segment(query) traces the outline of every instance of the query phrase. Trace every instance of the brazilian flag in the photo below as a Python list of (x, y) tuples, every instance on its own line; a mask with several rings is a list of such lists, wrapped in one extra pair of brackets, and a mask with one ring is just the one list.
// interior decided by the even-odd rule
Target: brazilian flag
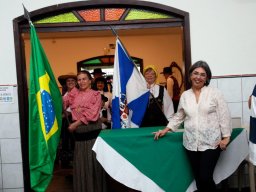
[(46, 191), (47, 188), (52, 178), (57, 148), (59, 143), (62, 119), (61, 115), (62, 113), (62, 98), (53, 73), (47, 58), (36, 33), (34, 25), (30, 22), (31, 51), (30, 62), (29, 96), (29, 156), (30, 174), (31, 188), (37, 192)]

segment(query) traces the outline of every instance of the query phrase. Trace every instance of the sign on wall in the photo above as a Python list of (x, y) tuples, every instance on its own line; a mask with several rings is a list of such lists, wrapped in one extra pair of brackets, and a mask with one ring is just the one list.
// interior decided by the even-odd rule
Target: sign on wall
[(14, 103), (13, 88), (13, 86), (0, 86), (0, 104), (5, 103)]

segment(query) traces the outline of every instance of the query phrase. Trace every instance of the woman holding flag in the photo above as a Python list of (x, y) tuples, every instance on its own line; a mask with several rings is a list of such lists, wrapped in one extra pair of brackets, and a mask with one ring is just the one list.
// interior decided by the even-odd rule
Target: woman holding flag
[(220, 155), (221, 150), (225, 150), (230, 140), (231, 130), (231, 120), (228, 107), (221, 92), (215, 88), (208, 86), (211, 79), (211, 71), (207, 63), (203, 61), (199, 61), (190, 67), (189, 72), (190, 82), (192, 86), (189, 90), (183, 92), (180, 99), (178, 110), (170, 120), (166, 128), (155, 133), (154, 137), (156, 140), (162, 137), (170, 131), (175, 131), (183, 121), (184, 123), (183, 145), (189, 159), (196, 183), (197, 188), (199, 192), (216, 192), (216, 186), (213, 177), (214, 170)]
[(140, 126), (141, 127), (166, 126), (165, 125), (167, 124), (174, 112), (173, 104), (172, 100), (164, 86), (159, 86), (161, 85), (156, 84), (157, 75), (157, 71), (155, 67), (152, 65), (145, 67), (143, 74), (147, 83), (147, 87), (150, 91), (149, 101), (147, 107), (144, 117)]
[(103, 170), (101, 166), (96, 159), (95, 153), (92, 150), (95, 140), (99, 133), (101, 129), (101, 123), (98, 121), (101, 108), (101, 96), (100, 92), (91, 89), (91, 85), (92, 79), (91, 74), (87, 71), (83, 71), (78, 73), (77, 77), (77, 81), (79, 86), (79, 90), (73, 92), (73, 89), (64, 100), (64, 107), (70, 107), (73, 121), (68, 128), (71, 133), (72, 131), (75, 138), (74, 165), (73, 164), (74, 170), (73, 186), (74, 192), (83, 192), (87, 191), (94, 192), (102, 192), (106, 191), (105, 175)]

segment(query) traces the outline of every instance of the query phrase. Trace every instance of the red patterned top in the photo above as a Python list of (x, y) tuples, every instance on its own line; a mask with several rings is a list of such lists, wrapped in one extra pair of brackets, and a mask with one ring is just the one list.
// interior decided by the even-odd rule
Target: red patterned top
[(98, 120), (101, 108), (101, 96), (99, 92), (94, 90), (90, 89), (83, 91), (81, 91), (77, 89), (72, 89), (63, 99), (64, 105), (64, 109), (65, 109), (70, 106), (73, 121), (79, 120), (83, 122), (84, 124), (88, 124), (91, 121), (96, 121)]

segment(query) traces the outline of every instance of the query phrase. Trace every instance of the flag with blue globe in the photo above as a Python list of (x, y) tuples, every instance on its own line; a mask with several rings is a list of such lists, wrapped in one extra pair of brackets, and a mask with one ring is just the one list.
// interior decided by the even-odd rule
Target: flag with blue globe
[(59, 143), (60, 137), (62, 118), (62, 98), (52, 70), (41, 44), (38, 38), (33, 24), (30, 21), (31, 49), (30, 65), (29, 92), (29, 157), (30, 175), (31, 189), (35, 191), (46, 191), (47, 188), (52, 178), (57, 149)]

